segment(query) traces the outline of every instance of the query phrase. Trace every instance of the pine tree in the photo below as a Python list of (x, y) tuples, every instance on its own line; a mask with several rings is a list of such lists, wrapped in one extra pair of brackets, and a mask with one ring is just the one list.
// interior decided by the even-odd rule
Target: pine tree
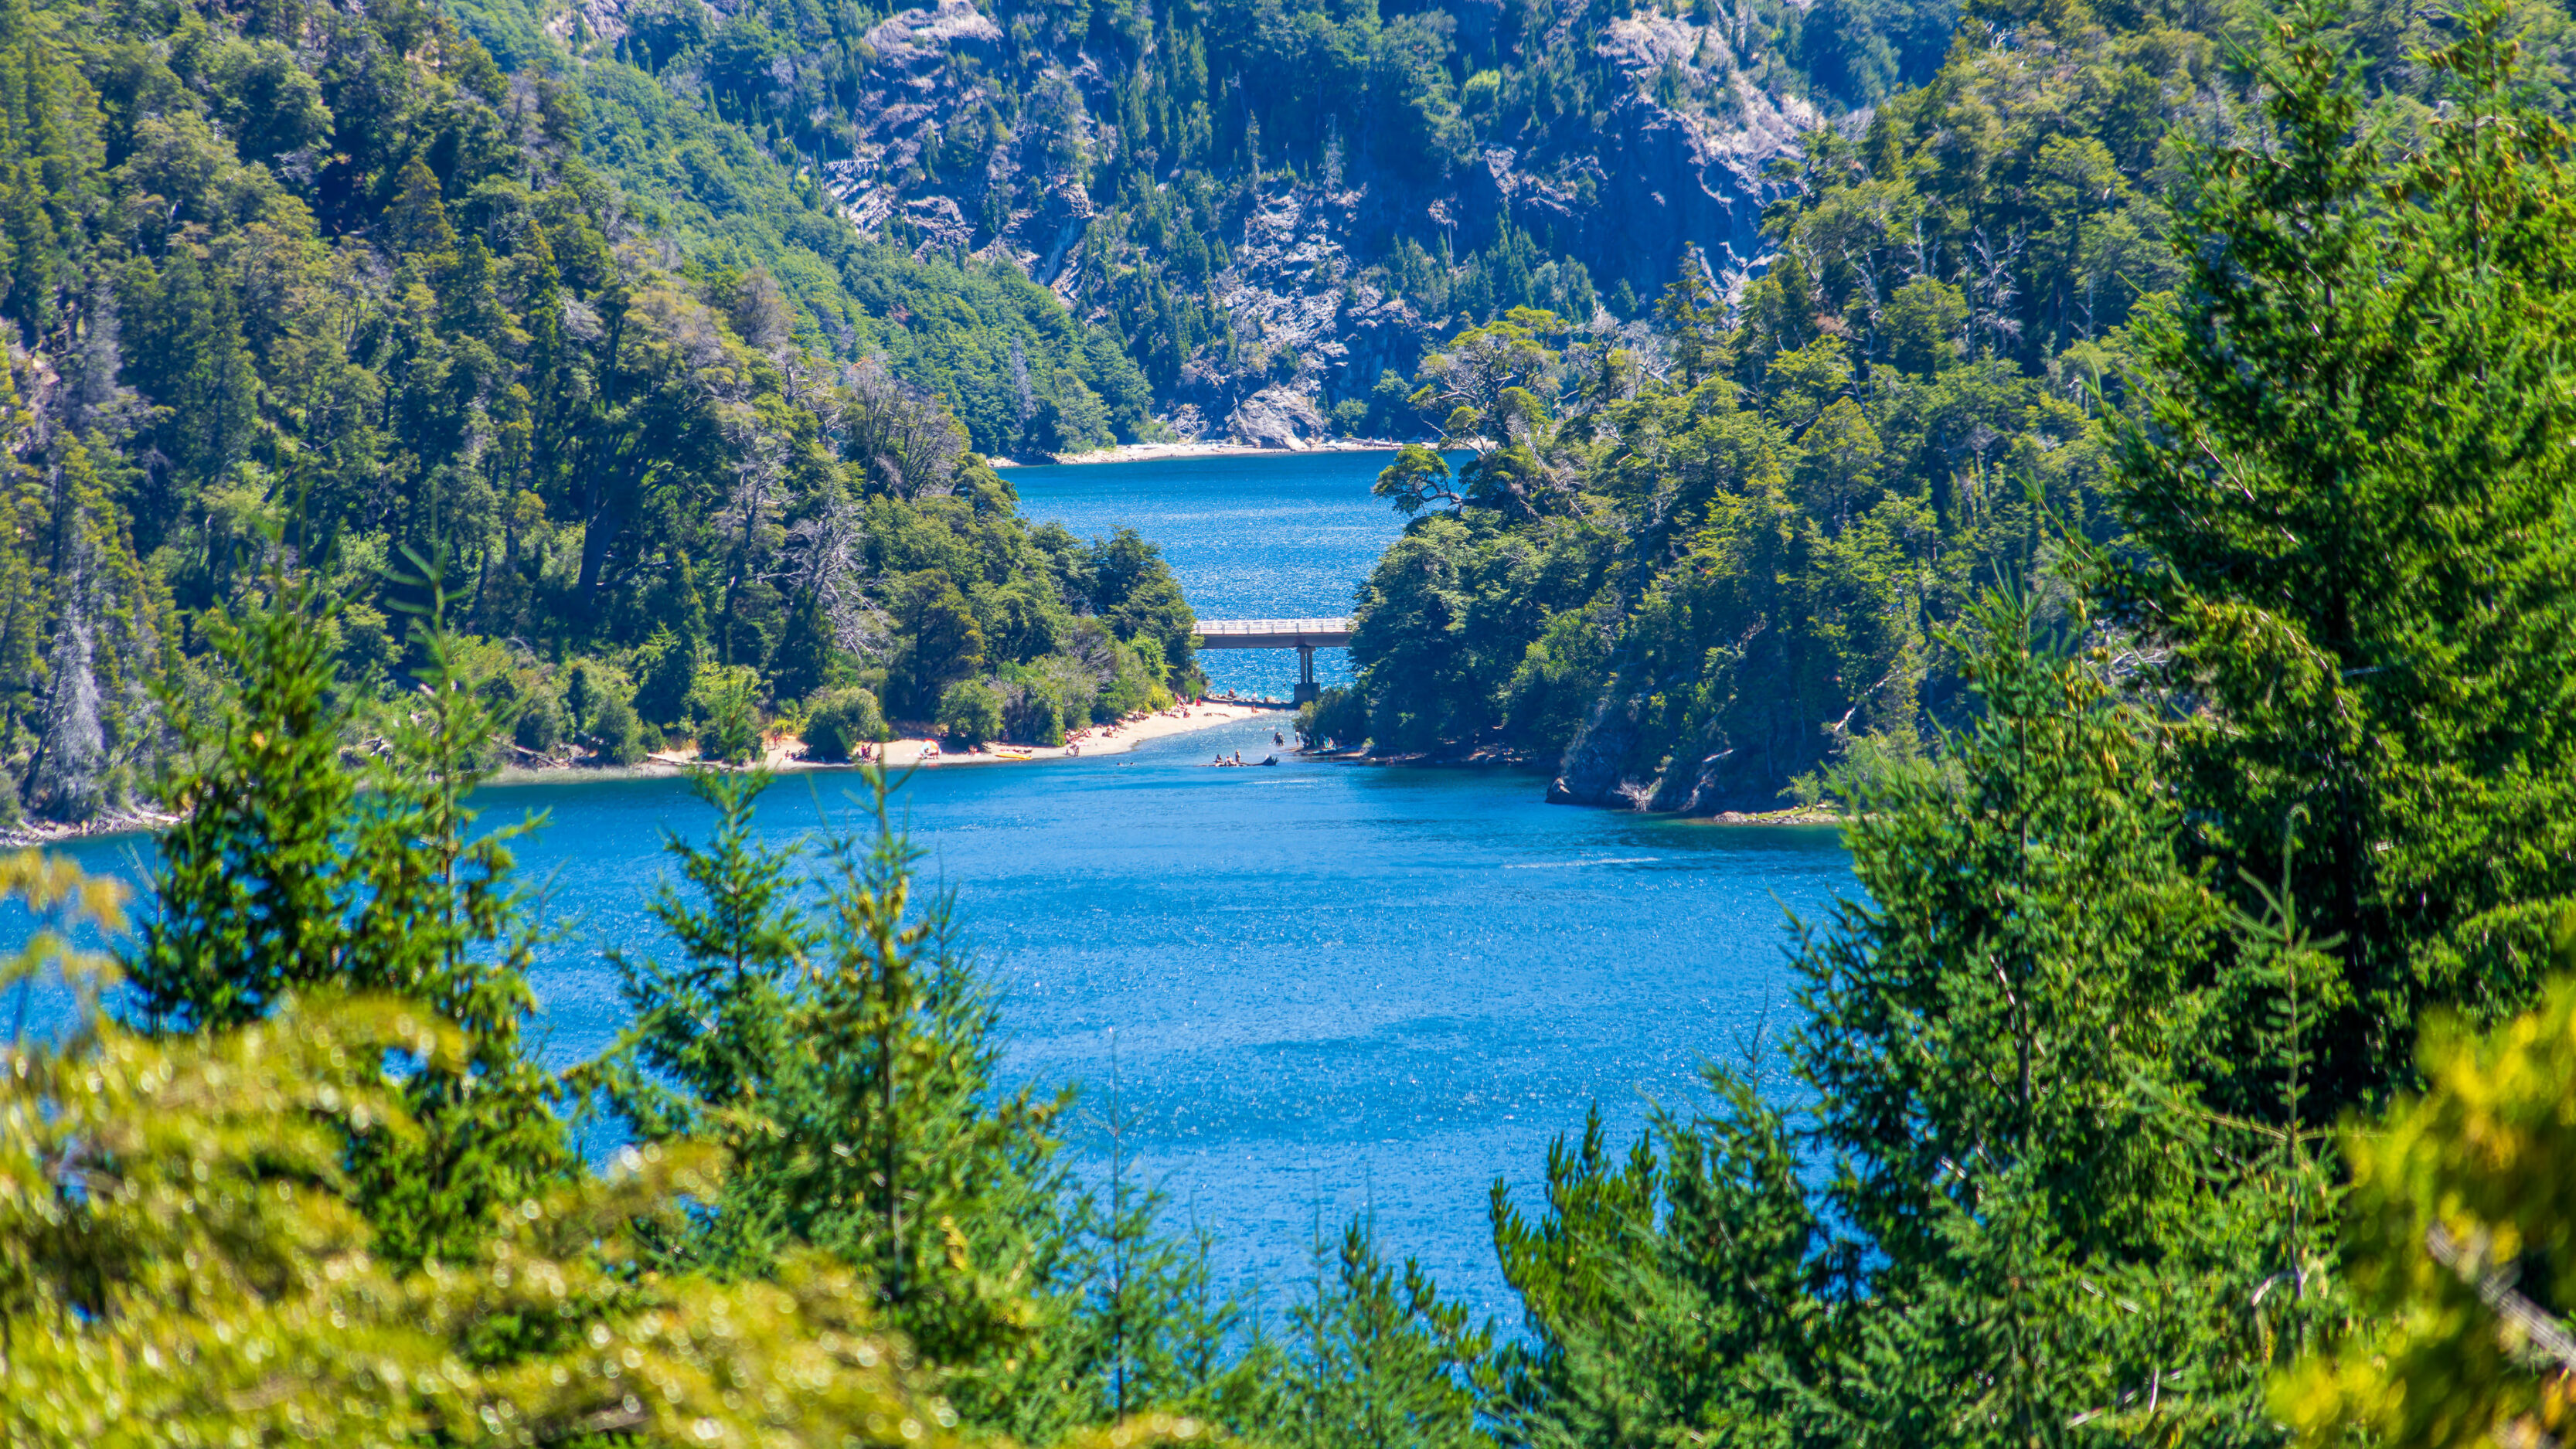
[(299, 994), (359, 990), (390, 993), (427, 1008), (463, 1031), (462, 1055), (419, 1064), (399, 1089), (417, 1132), (359, 1132), (352, 1144), (355, 1183), (387, 1258), (400, 1263), (470, 1256), (496, 1206), (538, 1190), (569, 1167), (568, 1146), (550, 1103), (557, 1084), (530, 1057), (520, 1029), (534, 1004), (524, 976), (534, 942), (508, 843), (537, 822), (475, 836), (467, 795), (486, 776), (489, 741), (503, 725), (453, 671), (441, 571), (413, 560), (428, 600), (414, 635), (424, 661), (415, 698), (391, 723), (392, 754), (361, 778), (338, 759), (350, 711), (341, 694), (327, 606), (313, 581), (271, 572), (269, 601), (215, 639), (236, 677), (207, 714), (164, 696), (183, 746), (163, 793), (183, 814), (164, 841), (154, 882), (156, 909), (127, 971), (137, 1016), (157, 1031), (223, 1031), (263, 1019)]
[(867, 840), (841, 835), (827, 845), (822, 930), (811, 1009), (798, 1034), (812, 1046), (811, 1073), (783, 1139), (802, 1150), (775, 1163), (791, 1231), (848, 1258), (872, 1278), (885, 1314), (935, 1360), (958, 1367), (961, 1401), (988, 1415), (999, 1407), (977, 1391), (1007, 1382), (1004, 1364), (1027, 1338), (1033, 1318), (1028, 1299), (1053, 1292), (1063, 1246), (1053, 1218), (1064, 1183), (1052, 1130), (1065, 1102), (1021, 1091), (997, 1095), (998, 1011), (964, 944), (953, 895), (916, 900), (912, 870), (921, 852), (890, 822), (884, 778), (869, 772), (874, 830)]
[(1717, 1110), (1688, 1118), (1663, 1110), (1622, 1163), (1607, 1150), (1597, 1109), (1578, 1144), (1552, 1143), (1546, 1164), (1543, 1213), (1535, 1223), (1523, 1218), (1498, 1180), (1491, 1205), (1495, 1244), (1506, 1277), (1523, 1303), (1529, 1338), (1497, 1346), (1495, 1385), (1485, 1404), (1502, 1443), (1527, 1446), (1658, 1445), (1693, 1427), (1725, 1427), (1753, 1438), (1810, 1431), (1820, 1423), (1799, 1387), (1818, 1383), (1830, 1350), (1832, 1268), (1803, 1178), (1800, 1148), (1787, 1115), (1761, 1099), (1759, 1057), (1743, 1073), (1709, 1070)]
[(208, 269), (192, 250), (182, 247), (174, 251), (150, 308), (147, 389), (170, 413), (156, 431), (172, 464), (192, 481), (203, 483), (221, 479), (245, 456), (257, 426), (258, 381), (240, 326), (237, 300), (225, 277)]
[(768, 779), (757, 771), (698, 775), (700, 795), (718, 810), (711, 842), (670, 846), (692, 888), (659, 891), (654, 911), (681, 950), (676, 962), (618, 962), (637, 1021), (625, 1044), (636, 1065), (617, 1074), (620, 1108), (644, 1137), (698, 1130), (727, 1145), (738, 1161), (711, 1222), (669, 1248), (679, 1260), (754, 1272), (796, 1248), (821, 1248), (865, 1277), (881, 1318), (943, 1367), (962, 1411), (979, 1424), (1083, 1422), (1022, 1401), (1052, 1392), (1042, 1375), (1063, 1369), (1049, 1345), (1078, 1272), (1066, 1177), (1052, 1132), (1065, 1100), (998, 1090), (998, 1010), (963, 944), (952, 897), (916, 898), (912, 872), (919, 852), (890, 822), (885, 778), (871, 771), (873, 835), (828, 840), (817, 880), (802, 879), (803, 846), (764, 850), (753, 843), (753, 807)]
[[(0, 1045), (0, 1336), (0, 1439), (13, 1444), (315, 1441), (367, 1449), (484, 1439), (501, 1423), (539, 1443), (765, 1443), (963, 1449), (935, 1371), (867, 1318), (865, 1293), (846, 1270), (804, 1253), (761, 1280), (634, 1270), (648, 1233), (684, 1221), (711, 1185), (709, 1153), (678, 1147), (623, 1152), (611, 1171), (528, 1194), (490, 1217), (471, 1257), (405, 1272), (376, 1251), (344, 1170), (347, 1144), (411, 1126), (384, 1067), (390, 1055), (444, 1067), (462, 1060), (456, 1035), (411, 1003), (380, 998), (298, 1001), (267, 1020), (223, 1031), (141, 1035), (96, 1009), (108, 963), (75, 943), (120, 927), (121, 891), (30, 851), (0, 858), (0, 900), (41, 924), (25, 948), (0, 959), (0, 990), (52, 972), (83, 986), (78, 1030)], [(1205, 1440), (1201, 1425), (1162, 1418), (1067, 1440), (1079, 1449), (1135, 1449)]]
[(1486, 1363), (1492, 1347), (1491, 1325), (1470, 1328), (1464, 1306), (1440, 1302), (1435, 1282), (1411, 1259), (1398, 1268), (1383, 1261), (1370, 1218), (1361, 1215), (1346, 1225), (1337, 1248), (1327, 1246), (1319, 1233), (1313, 1248), (1314, 1274), (1308, 1297), (1289, 1312), (1294, 1342), (1284, 1384), (1288, 1417), (1284, 1438), (1319, 1449), (1484, 1449), (1493, 1442), (1476, 1426), (1476, 1386), (1469, 1377)]
[(557, 1185), (576, 1164), (554, 1103), (561, 1085), (537, 1062), (522, 1030), (537, 1006), (527, 975), (539, 937), (527, 894), (515, 881), (511, 842), (542, 827), (541, 816), (478, 833), (468, 797), (491, 773), (492, 740), (507, 735), (510, 723), (457, 671), (444, 564), (413, 555), (407, 585), (426, 596), (413, 617), (416, 695), (391, 723), (389, 755), (374, 767), (344, 849), (345, 889), (356, 905), (339, 962), (339, 983), (417, 1001), (463, 1032), (461, 1057), (425, 1061), (403, 1081), (400, 1098), (418, 1131), (361, 1137), (355, 1151), (358, 1199), (377, 1229), (379, 1250), (396, 1263), (469, 1259), (487, 1233), (494, 1210)]
[(1216, 1287), (1211, 1270), (1212, 1236), (1199, 1229), (1177, 1237), (1169, 1230), (1167, 1193), (1140, 1178), (1131, 1142), (1137, 1124), (1124, 1098), (1113, 1040), (1111, 1070), (1096, 1125), (1109, 1146), (1105, 1180), (1080, 1200), (1074, 1228), (1078, 1241), (1080, 1295), (1057, 1326), (1049, 1358), (1038, 1365), (1045, 1378), (1071, 1384), (1069, 1397), (1027, 1393), (1013, 1429), (1027, 1438), (1044, 1436), (1048, 1398), (1069, 1398), (1058, 1410), (1072, 1423), (1118, 1422), (1148, 1411), (1184, 1413), (1234, 1424), (1241, 1432), (1258, 1432), (1262, 1424), (1240, 1414), (1261, 1366), (1233, 1353), (1233, 1341), (1246, 1325), (1244, 1304)]
[(433, 266), (442, 268), (457, 248), (457, 236), (446, 214), (440, 182), (417, 151), (406, 161), (396, 181), (396, 195), (386, 209), (385, 218), (395, 248), (402, 254), (429, 257)]
[[(2266, 141), (2200, 152), (2188, 280), (2172, 318), (2142, 328), (2150, 381), (2148, 419), (2128, 436), (2115, 486), (2142, 553), (2105, 561), (2101, 583), (2123, 621), (2172, 651), (2162, 682), (2194, 707), (2178, 734), (2186, 790), (2220, 879), (2271, 878), (2293, 832), (2301, 842), (2295, 892), (2344, 945), (2345, 973), (2310, 1103), (2318, 1122), (2409, 1081), (2414, 1025), (2427, 1010), (2450, 1005), (2487, 1019), (2529, 1001), (2557, 906), (2576, 889), (2576, 614), (2576, 536), (2560, 523), (2576, 500), (2576, 403), (2557, 382), (2576, 336), (2568, 244), (2576, 197), (2559, 163), (2563, 127), (2522, 103), (2499, 15), (2482, 10), (2433, 62), (2456, 98), (2420, 153), (2391, 163), (2325, 10), (2311, 8), (2265, 70)], [(2233, 1086), (2243, 1111), (2272, 1100), (2269, 1083)]]
[[(700, 769), (690, 775), (693, 792), (717, 812), (712, 837), (702, 846), (670, 834), (664, 849), (678, 861), (688, 892), (666, 879), (655, 886), (649, 910), (680, 952), (675, 962), (610, 953), (633, 1019), (618, 1048), (610, 1095), (638, 1138), (647, 1142), (698, 1136), (746, 1153), (774, 1126), (769, 1115), (798, 1081), (796, 1017), (810, 991), (808, 955), (816, 941), (801, 900), (804, 882), (795, 870), (803, 845), (764, 850), (754, 842), (754, 805), (772, 781), (767, 772)], [(758, 1272), (780, 1248), (779, 1201), (756, 1176), (735, 1175), (718, 1209), (692, 1238), (666, 1248), (680, 1260)]]
[(335, 979), (344, 938), (342, 827), (354, 812), (355, 781), (337, 759), (351, 711), (338, 689), (330, 608), (315, 580), (274, 579), (270, 603), (236, 623), (218, 616), (206, 624), (211, 645), (235, 681), (206, 708), (166, 688), (161, 699), (172, 728), (190, 747), (174, 755), (158, 794), (180, 817), (162, 839), (154, 885), (157, 902), (126, 971), (138, 1016), (153, 1027), (178, 1031), (219, 1030), (259, 1019), (294, 989)]
[(1725, 371), (1724, 307), (1708, 284), (1706, 264), (1696, 247), (1686, 248), (1674, 281), (1668, 285), (1654, 308), (1655, 323), (1668, 341), (1685, 390), (1696, 386), (1705, 376)]

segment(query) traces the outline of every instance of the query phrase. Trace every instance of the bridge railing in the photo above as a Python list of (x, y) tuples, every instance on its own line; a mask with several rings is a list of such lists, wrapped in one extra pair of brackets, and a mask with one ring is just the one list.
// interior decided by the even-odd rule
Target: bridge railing
[(1312, 618), (1302, 619), (1201, 620), (1193, 627), (1202, 648), (1213, 649), (1346, 647), (1351, 639), (1349, 618)]

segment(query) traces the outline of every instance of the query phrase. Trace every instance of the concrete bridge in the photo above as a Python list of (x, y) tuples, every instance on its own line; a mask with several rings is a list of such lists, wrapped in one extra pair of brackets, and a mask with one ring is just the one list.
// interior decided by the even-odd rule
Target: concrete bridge
[(1316, 648), (1347, 647), (1351, 639), (1349, 618), (1312, 619), (1202, 620), (1196, 624), (1197, 647), (1202, 650), (1295, 648), (1300, 658), (1301, 677), (1293, 693), (1293, 701), (1300, 704), (1316, 699), (1321, 693), (1313, 672), (1313, 653)]

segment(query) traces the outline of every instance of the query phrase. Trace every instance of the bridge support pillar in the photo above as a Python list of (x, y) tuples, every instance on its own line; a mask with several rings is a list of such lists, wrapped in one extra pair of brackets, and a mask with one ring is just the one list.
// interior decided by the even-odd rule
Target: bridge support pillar
[(1320, 696), (1320, 688), (1315, 678), (1313, 664), (1314, 646), (1301, 644), (1296, 647), (1300, 662), (1301, 677), (1293, 692), (1292, 702), (1300, 705), (1318, 700)]

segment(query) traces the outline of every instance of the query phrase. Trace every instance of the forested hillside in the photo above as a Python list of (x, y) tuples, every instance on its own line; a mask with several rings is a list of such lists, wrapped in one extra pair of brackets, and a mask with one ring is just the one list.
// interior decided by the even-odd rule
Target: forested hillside
[[(1411, 410), (1440, 425), (1459, 472), (1429, 449), (1408, 450), (1380, 490), (1417, 517), (1359, 600), (1358, 692), (1329, 702), (1319, 732), (1386, 752), (1513, 753), (1553, 770), (1552, 799), (1693, 812), (1770, 810), (1821, 787), (1816, 767), (1849, 753), (1911, 756), (1960, 716), (1963, 656), (1948, 640), (1979, 591), (2007, 579), (2039, 591), (2054, 618), (2076, 572), (2069, 548), (2129, 549), (2132, 519), (2109, 468), (2139, 409), (2140, 336), (2172, 314), (2189, 255), (2173, 212), (2201, 184), (2190, 146), (2249, 118), (2242, 47), (2261, 24), (2253, 13), (2196, 7), (2107, 9), (2078, 16), (2002, 4), (1978, 6), (1927, 83), (1888, 97), (1861, 124), (1816, 132), (1770, 172), (1782, 190), (1762, 215), (1772, 261), (1732, 299), (1712, 294), (1687, 263), (1643, 324), (1614, 332), (1532, 314), (1447, 338), (1412, 380)], [(2342, 26), (2392, 126), (2424, 124), (2431, 73), (2396, 56), (2442, 35), (2427, 19), (2381, 10)], [(2554, 98), (2565, 18), (2538, 9), (2516, 21)]]
[[(1948, 45), (1952, 10), (1943, 4), (1556, 6), (1472, 0), (1408, 7), (1361, 4), (945, 2), (902, 10), (803, 1), (706, 7), (695, 0), (592, 0), (557, 18), (618, 175), (709, 205), (753, 191), (789, 211), (819, 179), (862, 233), (923, 259), (915, 268), (881, 261), (860, 289), (835, 280), (843, 252), (801, 222), (719, 223), (774, 269), (820, 328), (867, 332), (848, 304), (860, 292), (893, 354), (936, 370), (968, 319), (919, 305), (920, 282), (962, 258), (1010, 259), (1067, 302), (1083, 341), (1010, 368), (1015, 396), (958, 404), (983, 450), (1063, 450), (1108, 433), (1132, 438), (1154, 427), (1277, 444), (1333, 431), (1414, 437), (1423, 426), (1381, 382), (1409, 374), (1426, 344), (1519, 305), (1547, 306), (1583, 326), (1635, 317), (1694, 244), (1729, 278), (1758, 261), (1764, 163), (1795, 149), (1799, 135), (1930, 74)], [(692, 144), (680, 165), (631, 162), (635, 116), (723, 116), (760, 138), (800, 179), (759, 179), (747, 158)], [(545, 17), (486, 2), (459, 10), (479, 34), (529, 36)], [(1104, 347), (1133, 361), (1150, 393), (1103, 355)]]
[[(630, 759), (669, 736), (743, 749), (764, 717), (827, 710), (847, 739), (872, 738), (890, 715), (1034, 739), (1148, 704), (1193, 680), (1187, 607), (1149, 544), (1028, 529), (937, 394), (891, 373), (872, 339), (821, 335), (724, 228), (793, 224), (746, 193), (722, 215), (659, 202), (644, 169), (748, 141), (641, 88), (617, 127), (633, 191), (585, 160), (585, 92), (541, 70), (507, 71), (445, 16), (421, 5), (285, 5), (241, 13), (180, 3), (132, 9), (18, 5), (0, 16), (6, 131), (9, 524), (0, 568), (0, 808), (82, 820), (152, 792), (172, 703), (205, 694), (209, 624), (261, 595), (260, 572), (282, 555), (325, 580), (348, 688), (395, 690), (414, 667), (401, 623), (429, 571), (463, 592), (456, 621), (475, 639), (460, 667), (507, 710), (522, 757)], [(974, 346), (1041, 359), (1091, 356), (1059, 304), (1003, 267), (962, 274), (867, 248), (820, 209), (804, 218), (840, 246), (846, 288), (919, 286), (923, 310), (985, 308), (1008, 325), (902, 359), (940, 383), (1005, 375)]]
[[(976, 451), (1063, 452), (1180, 429), (1290, 442), (1325, 429), (1423, 435), (1451, 411), (1407, 400), (1425, 349), (1524, 305), (1562, 315), (1574, 345), (1670, 376), (1641, 319), (1662, 278), (1737, 281), (1798, 222), (1760, 221), (1766, 157), (1837, 154), (1834, 130), (1799, 133), (1931, 71), (1946, 18), (1885, 7), (1663, 12), (1051, 8), (923, 11), (595, 4), (575, 11), (484, 0), (454, 8), (26, 5), (8, 23), (17, 74), (5, 319), (17, 329), (10, 611), (0, 623), (0, 805), (80, 820), (146, 795), (166, 733), (156, 693), (203, 693), (201, 618), (243, 600), (272, 539), (329, 574), (352, 686), (380, 691), (405, 672), (400, 574), (470, 578), (471, 673), (519, 709), (509, 746), (531, 759), (628, 758), (669, 739), (738, 740), (760, 717), (821, 718), (827, 740), (857, 740), (895, 717), (1036, 741), (1193, 684), (1185, 604), (1147, 545), (1030, 533)], [(1978, 309), (1929, 362), (2044, 364), (2067, 337), (2104, 335), (2156, 266), (2148, 152), (2207, 59), (2168, 35), (2079, 87), (2136, 180), (2095, 237), (2013, 248), (2024, 218), (1951, 218), (1923, 237), (1925, 267)], [(1957, 464), (1955, 431), (2026, 433), (1991, 399), (1923, 410), (1922, 477)], [(1850, 310), (1851, 269), (1826, 261), (1752, 284), (1751, 306), (1812, 275), (1816, 308)], [(1494, 722), (1395, 705), (1389, 739), (1469, 738)], [(1822, 310), (1729, 357), (1761, 395), (1771, 353), (1798, 354)], [(1593, 750), (1640, 778), (1670, 720)], [(1875, 317), (1847, 337), (1859, 378), (1886, 352)], [(2044, 288), (2029, 274), (2051, 245), (2082, 253)], [(1964, 258), (1990, 231), (2006, 251), (1969, 279)], [(1558, 687), (1560, 715), (1604, 673)], [(1962, 172), (1947, 205), (1982, 206)]]

